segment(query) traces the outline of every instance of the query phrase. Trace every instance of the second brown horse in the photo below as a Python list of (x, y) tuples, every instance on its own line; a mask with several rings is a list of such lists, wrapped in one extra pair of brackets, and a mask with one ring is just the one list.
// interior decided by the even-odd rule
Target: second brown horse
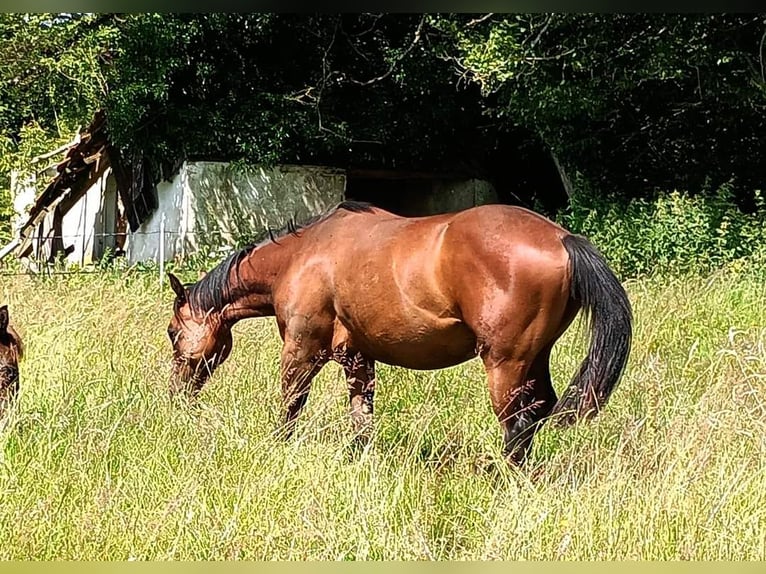
[[(286, 432), (291, 434), (296, 417), (305, 404), (313, 377), (329, 359), (341, 364), (347, 378), (352, 419), (360, 430), (368, 426), (373, 410), (376, 361), (413, 369), (438, 369), (455, 365), (479, 355), (486, 369), (491, 404), (503, 430), (504, 452), (511, 463), (522, 463), (540, 422), (551, 416), (563, 425), (597, 414), (620, 379), (629, 354), (632, 329), (631, 307), (623, 287), (590, 242), (523, 208), (498, 205), (481, 206), (457, 213), (415, 218), (400, 217), (364, 203), (346, 202), (300, 227), (294, 225), (271, 239), (233, 253), (197, 283), (185, 286), (173, 275), (168, 276), (177, 298), (168, 330), (174, 352), (171, 390), (198, 393), (214, 369), (229, 356), (232, 344), (231, 325), (250, 317), (275, 316), (283, 342), (281, 372)], [(552, 385), (549, 364), (551, 349), (581, 308), (590, 315), (591, 342), (585, 360), (559, 400)]]
[(4, 304), (0, 309), (0, 419), (4, 416), (5, 412), (15, 399), (19, 390), (19, 373), (18, 364), (23, 354), (23, 347), (21, 339), (18, 334), (10, 325), (8, 307)]

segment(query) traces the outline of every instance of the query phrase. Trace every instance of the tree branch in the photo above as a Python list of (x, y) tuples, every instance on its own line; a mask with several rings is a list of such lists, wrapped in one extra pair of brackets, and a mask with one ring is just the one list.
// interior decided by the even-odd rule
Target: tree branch
[(480, 18), (474, 19), (470, 21), (466, 24), (467, 27), (471, 27), (479, 24), (485, 21), (490, 18), (495, 14), (493, 13), (488, 13), (486, 14)]
[(542, 28), (536, 36), (534, 40), (531, 43), (529, 47), (534, 48), (540, 40), (542, 36), (548, 28), (553, 20), (554, 14), (548, 14), (545, 23)]
[(72, 140), (62, 145), (58, 148), (54, 150), (41, 155), (35, 157), (30, 160), (30, 164), (34, 164), (46, 159), (48, 159), (56, 155), (65, 151), (71, 147), (78, 144), (80, 141), (81, 134), (80, 133), (80, 128), (78, 127), (76, 134)]
[(759, 51), (759, 56), (761, 75), (762, 81), (766, 86), (766, 77), (764, 73), (764, 60), (763, 56), (764, 50), (764, 41), (766, 41), (766, 31), (765, 29), (760, 42)]
[(412, 42), (405, 50), (391, 65), (388, 71), (381, 75), (366, 81), (360, 81), (352, 78), (348, 78), (349, 81), (357, 85), (364, 86), (370, 85), (386, 78), (392, 74), (398, 63), (402, 61), (414, 48), (416, 44), (420, 41), (422, 29), (425, 22), (426, 16), (423, 15), (419, 23)]

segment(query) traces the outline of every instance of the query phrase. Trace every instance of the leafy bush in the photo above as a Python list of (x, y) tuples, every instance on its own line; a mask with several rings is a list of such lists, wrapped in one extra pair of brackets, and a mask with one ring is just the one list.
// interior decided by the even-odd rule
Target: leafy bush
[(744, 258), (761, 269), (766, 268), (766, 247), (762, 244), (766, 232), (766, 199), (760, 189), (754, 192), (757, 208), (753, 213), (746, 213), (739, 209), (728, 186), (722, 186), (713, 194), (705, 196), (693, 196), (677, 191), (659, 195), (653, 199), (642, 198), (630, 200), (600, 197), (588, 192), (579, 193), (573, 196), (569, 210), (558, 218), (560, 222), (571, 231), (587, 236), (596, 244), (621, 277), (662, 274), (706, 273)]

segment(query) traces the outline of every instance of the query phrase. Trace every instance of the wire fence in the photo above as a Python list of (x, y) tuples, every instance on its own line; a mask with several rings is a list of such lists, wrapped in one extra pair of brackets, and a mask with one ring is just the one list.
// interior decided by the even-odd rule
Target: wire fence
[(164, 229), (164, 221), (160, 229), (132, 232), (101, 232), (36, 234), (29, 239), (24, 248), (25, 254), (19, 258), (18, 249), (11, 250), (0, 262), (0, 277), (9, 278), (16, 277), (103, 274), (107, 272), (133, 272), (156, 273), (161, 287), (167, 265), (178, 266), (191, 262), (201, 266), (209, 266), (222, 258), (246, 240), (239, 233), (218, 230), (182, 231)]

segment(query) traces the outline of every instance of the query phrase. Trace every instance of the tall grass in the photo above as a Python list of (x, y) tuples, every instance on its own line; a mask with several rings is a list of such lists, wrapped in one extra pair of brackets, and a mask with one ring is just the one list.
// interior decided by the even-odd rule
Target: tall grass
[[(171, 305), (170, 289), (160, 294), (153, 276), (4, 280), (0, 292), (27, 343), (21, 396), (0, 434), (0, 559), (765, 559), (766, 550), (766, 280), (732, 268), (705, 278), (647, 279), (627, 283), (636, 318), (634, 350), (626, 374), (606, 409), (594, 422), (564, 431), (546, 427), (538, 434), (528, 467), (516, 473), (501, 464), (499, 429), (490, 408), (483, 370), (477, 361), (438, 372), (416, 372), (379, 365), (375, 434), (367, 448), (355, 448), (346, 410), (345, 384), (339, 368), (328, 364), (317, 379), (295, 439), (285, 444), (272, 436), (280, 415), (277, 378), (279, 342), (272, 319), (248, 321), (235, 326), (235, 351), (210, 382), (195, 408), (172, 403), (167, 394), (169, 345), (165, 333)], [(553, 360), (554, 378), (560, 391), (583, 357), (585, 344), (576, 324), (557, 346)]]

